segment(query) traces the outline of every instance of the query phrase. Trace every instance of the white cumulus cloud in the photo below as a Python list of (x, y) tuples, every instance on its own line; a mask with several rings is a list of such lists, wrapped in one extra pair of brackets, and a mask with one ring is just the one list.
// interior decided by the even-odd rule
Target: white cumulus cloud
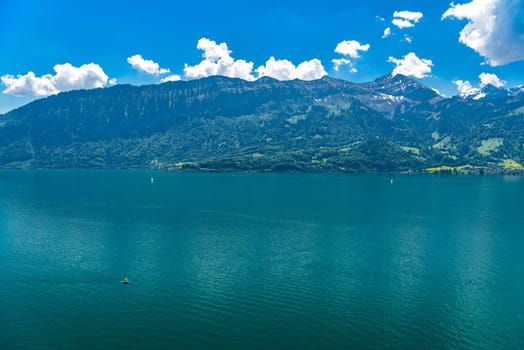
[(401, 29), (413, 27), (415, 25), (411, 22), (406, 20), (400, 19), (393, 19), (391, 23)]
[(216, 42), (206, 38), (201, 38), (197, 44), (197, 48), (203, 51), (203, 59), (199, 64), (192, 66), (186, 64), (184, 68), (184, 73), (187, 78), (199, 78), (217, 75), (240, 78), (245, 80), (252, 81), (256, 79), (252, 74), (254, 64), (241, 59), (237, 60), (231, 57), (231, 53), (226, 43), (217, 44)]
[(418, 78), (423, 78), (428, 76), (431, 72), (433, 64), (431, 60), (427, 59), (419, 58), (414, 52), (410, 52), (401, 59), (398, 59), (391, 56), (388, 58), (388, 62), (394, 63), (396, 66), (391, 74), (395, 75), (398, 74), (402, 74), (408, 76), (412, 76)]
[(327, 74), (320, 60), (315, 58), (308, 61), (304, 61), (297, 65), (286, 59), (277, 59), (270, 57), (265, 64), (260, 66), (254, 71), (254, 63), (246, 60), (233, 58), (226, 42), (218, 44), (214, 41), (206, 38), (201, 38), (197, 44), (197, 48), (203, 51), (203, 60), (199, 63), (193, 66), (186, 64), (184, 68), (184, 73), (187, 78), (199, 78), (217, 75), (239, 78), (249, 81), (265, 76), (272, 77), (279, 80), (291, 80), (295, 79), (308, 80), (313, 80), (318, 79)]
[(26, 96), (30, 95), (37, 96), (46, 96), (58, 93), (59, 92), (53, 84), (52, 81), (52, 75), (45, 75), (41, 77), (37, 77), (31, 70), (27, 74), (14, 76), (12, 75), (4, 75), (0, 78), (2, 82), (7, 88), (2, 93), (19, 96)]
[(418, 23), (423, 16), (423, 12), (413, 11), (394, 11), (393, 16), (392, 24), (396, 26), (401, 29), (414, 27), (416, 23)]
[(266, 76), (272, 77), (276, 79), (283, 80), (290, 80), (295, 79), (296, 68), (294, 64), (288, 60), (282, 59), (277, 60), (273, 57), (270, 57), (264, 65), (257, 68), (257, 72), (259, 77)]
[(340, 54), (354, 58), (356, 58), (360, 57), (359, 55), (359, 51), (365, 52), (369, 50), (370, 46), (370, 44), (362, 44), (359, 42), (355, 40), (345, 40), (339, 43), (338, 43), (335, 49), (335, 52)]
[(486, 85), (491, 85), (498, 88), (501, 88), (505, 86), (507, 82), (503, 80), (500, 79), (497, 75), (490, 73), (484, 73), (486, 72), (479, 74), (479, 78), (481, 82), (481, 87), (488, 86)]
[(127, 62), (134, 68), (140, 71), (153, 75), (157, 76), (162, 74), (166, 74), (170, 72), (170, 70), (165, 68), (160, 68), (160, 65), (152, 60), (144, 59), (140, 54), (136, 54), (127, 58)]
[(398, 18), (400, 18), (414, 22), (418, 22), (423, 16), (423, 12), (407, 11), (396, 11), (393, 13), (393, 17)]
[(388, 27), (384, 30), (382, 37), (383, 39), (385, 38), (389, 38), (387, 37), (391, 36), (391, 29), (392, 28)]
[(181, 76), (176, 74), (173, 74), (161, 79), (160, 81), (161, 83), (168, 82), (180, 81), (181, 80)]
[(341, 59), (333, 59), (330, 61), (334, 64), (333, 65), (334, 70), (338, 72), (340, 69), (340, 67), (345, 66), (345, 65), (350, 67), (350, 68), (352, 67), (352, 63), (349, 59), (343, 58), (339, 58)]
[(524, 59), (524, 0), (474, 0), (465, 4), (457, 4), (451, 3), (450, 8), (442, 15), (442, 19), (451, 18), (468, 21), (467, 25), (460, 31), (459, 41), (474, 50), (485, 58), (486, 62), (492, 66), (497, 66)]
[(499, 78), (496, 74), (482, 72), (479, 76), (480, 82), (480, 87), (478, 88), (473, 86), (469, 81), (459, 80), (454, 81), (454, 83), (457, 87), (460, 97), (466, 97), (473, 96), (473, 99), (478, 99), (482, 98), (487, 95), (482, 90), (485, 86), (491, 85), (498, 88), (501, 88), (505, 86), (507, 82)]
[(2, 93), (20, 96), (46, 96), (69, 90), (99, 88), (116, 83), (116, 80), (110, 79), (99, 65), (94, 63), (85, 64), (79, 67), (76, 67), (68, 63), (58, 64), (53, 67), (55, 74), (48, 74), (38, 77), (31, 71), (24, 75), (5, 75), (0, 78), (2, 82), (7, 88)]
[(258, 67), (256, 70), (258, 77), (267, 76), (280, 80), (291, 80), (295, 79), (306, 80), (313, 80), (321, 78), (327, 74), (320, 60), (316, 59), (305, 61), (296, 66), (288, 60), (284, 59), (280, 59), (278, 60), (273, 57), (270, 57), (263, 66)]
[(459, 80), (457, 80), (453, 82), (457, 87), (457, 91), (458, 89), (460, 97), (465, 97), (477, 95), (480, 93), (480, 89), (478, 88), (473, 87), (469, 81)]
[(315, 58), (308, 61), (301, 62), (296, 69), (296, 75), (297, 79), (306, 80), (314, 80), (319, 79), (328, 74), (327, 73), (324, 68), (320, 60)]

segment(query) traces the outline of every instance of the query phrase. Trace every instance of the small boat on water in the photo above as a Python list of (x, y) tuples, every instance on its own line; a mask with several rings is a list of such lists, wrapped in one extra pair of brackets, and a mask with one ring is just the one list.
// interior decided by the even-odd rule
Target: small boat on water
[(129, 284), (129, 281), (127, 277), (126, 277), (120, 282), (124, 284)]

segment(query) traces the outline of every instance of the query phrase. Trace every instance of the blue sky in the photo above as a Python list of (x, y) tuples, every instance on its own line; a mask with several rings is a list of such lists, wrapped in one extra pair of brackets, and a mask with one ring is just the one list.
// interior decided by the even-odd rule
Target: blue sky
[(116, 83), (144, 84), (159, 83), (163, 80), (191, 79), (216, 74), (235, 76), (250, 80), (266, 75), (281, 79), (314, 79), (325, 75), (357, 82), (369, 81), (391, 72), (407, 74), (447, 95), (472, 94), (480, 87), (487, 84), (510, 87), (524, 84), (524, 0), (458, 0), (454, 6), (447, 1), (409, 0), (369, 1), (234, 1), (120, 1), (0, 0), (0, 114), (40, 97), (77, 88), (106, 87)]

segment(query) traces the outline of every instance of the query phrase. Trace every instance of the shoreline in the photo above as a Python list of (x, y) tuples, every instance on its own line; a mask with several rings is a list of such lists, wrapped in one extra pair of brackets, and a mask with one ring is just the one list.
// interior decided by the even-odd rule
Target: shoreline
[(42, 167), (0, 167), (0, 171), (72, 171), (76, 170), (83, 171), (151, 171), (155, 172), (207, 174), (336, 174), (359, 175), (378, 175), (382, 174), (397, 175), (434, 175), (457, 176), (495, 176), (499, 175), (506, 176), (524, 176), (524, 168), (511, 169), (505, 168), (473, 167), (469, 168), (441, 166), (436, 168), (385, 171), (383, 170), (356, 171), (348, 170), (342, 170), (338, 171), (334, 170), (319, 171), (315, 169), (310, 171), (306, 170), (282, 170), (260, 169), (227, 169), (199, 168), (166, 168), (144, 167)]

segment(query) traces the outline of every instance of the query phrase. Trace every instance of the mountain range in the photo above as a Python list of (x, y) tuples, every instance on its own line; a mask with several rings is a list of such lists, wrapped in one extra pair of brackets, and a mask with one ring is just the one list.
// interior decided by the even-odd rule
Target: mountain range
[(217, 76), (200, 79), (143, 86), (119, 85), (108, 88), (66, 92), (40, 99), (0, 116), (0, 168), (151, 168), (173, 170), (257, 171), (331, 171), (354, 172), (381, 171), (420, 171), (426, 169), (491, 169), (520, 170), (524, 157), (524, 88), (503, 89), (488, 85), (476, 95), (446, 98), (419, 82), (406, 76), (389, 74), (368, 83), (354, 83), (327, 77), (312, 81), (281, 81), (266, 77), (250, 82), (239, 79)]

